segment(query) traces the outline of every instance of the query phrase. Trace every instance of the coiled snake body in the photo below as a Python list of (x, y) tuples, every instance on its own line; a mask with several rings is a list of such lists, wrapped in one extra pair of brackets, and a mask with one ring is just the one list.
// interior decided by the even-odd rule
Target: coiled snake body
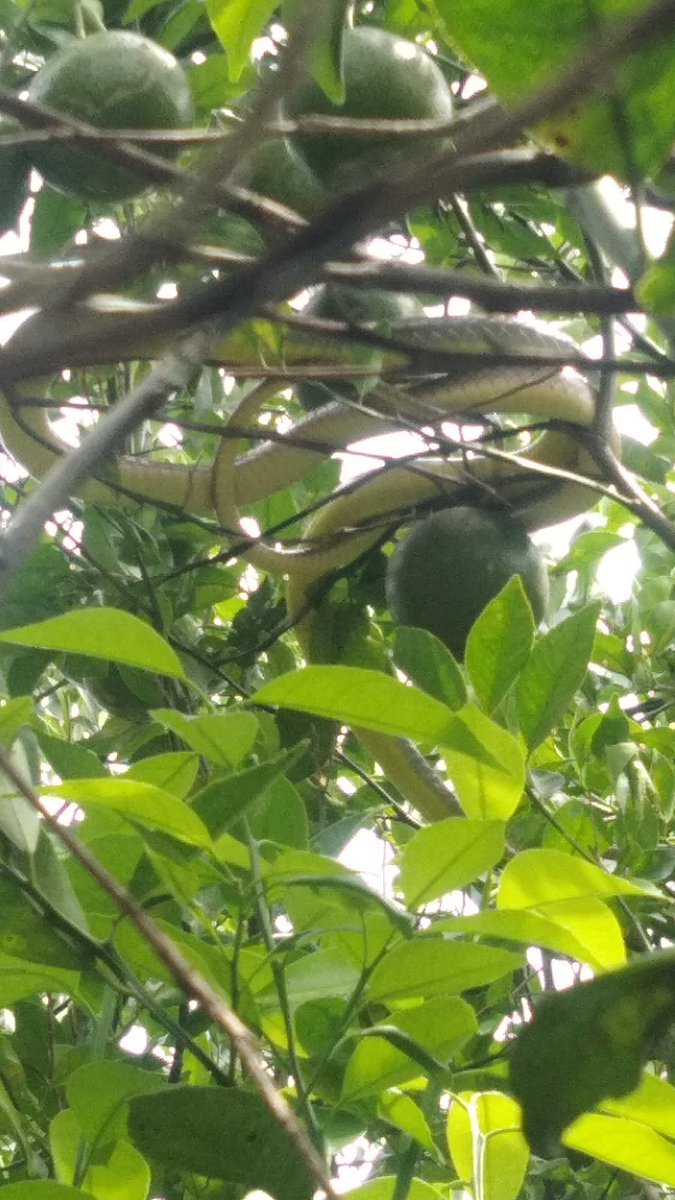
[[(599, 476), (582, 436), (593, 424), (597, 404), (593, 388), (581, 374), (558, 364), (579, 359), (579, 348), (567, 337), (510, 319), (471, 317), (403, 322), (396, 330), (394, 369), (367, 393), (363, 406), (331, 402), (294, 424), (286, 437), (237, 455), (237, 429), (251, 429), (268, 388), (255, 388), (228, 418), (220, 446), (212, 463), (189, 466), (119, 457), (107, 483), (92, 479), (83, 490), (83, 499), (95, 502), (168, 501), (188, 512), (215, 515), (230, 538), (254, 565), (288, 578), (288, 606), (305, 656), (311, 661), (314, 630), (312, 599), (323, 580), (352, 563), (405, 518), (424, 506), (450, 504), (471, 494), (475, 504), (487, 496), (508, 506), (531, 528), (542, 527), (586, 510), (593, 495), (582, 481)], [(300, 544), (289, 548), (246, 538), (239, 528), (239, 508), (291, 485), (324, 458), (329, 447), (339, 451), (358, 440), (393, 429), (438, 428), (451, 417), (512, 412), (558, 422), (556, 429), (547, 428), (524, 452), (491, 455), (478, 448), (448, 456), (433, 453), (367, 475), (356, 485), (336, 492), (309, 523)], [(23, 380), (0, 394), (0, 432), (6, 449), (34, 476), (41, 477), (67, 446), (53, 433), (43, 407), (21, 407), (36, 391), (36, 384)], [(359, 735), (391, 779), (427, 819), (437, 819), (452, 812), (448, 793), (437, 778), (394, 739), (359, 730)], [(39, 362), (40, 318), (34, 319), (21, 328), (0, 356), (0, 378), (17, 377), (14, 361), (26, 360), (32, 338)], [(294, 352), (293, 339), (284, 347), (284, 361), (290, 376), (299, 362), (304, 370), (330, 361), (331, 345), (300, 338)], [(235, 374), (242, 361), (231, 359), (226, 342), (216, 359)], [(66, 347), (49, 366), (67, 367), (69, 354), (80, 366), (82, 356)], [(451, 358), (451, 354), (459, 357), (460, 369), (454, 370)], [(273, 390), (283, 386), (276, 371)], [(443, 357), (441, 369), (432, 356)]]

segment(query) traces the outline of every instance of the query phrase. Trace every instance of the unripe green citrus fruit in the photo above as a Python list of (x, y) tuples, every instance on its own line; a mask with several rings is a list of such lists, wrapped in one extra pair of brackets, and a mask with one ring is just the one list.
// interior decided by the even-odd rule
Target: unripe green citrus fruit
[[(31, 82), (28, 94), (30, 100), (103, 129), (174, 129), (189, 126), (193, 115), (192, 96), (187, 78), (180, 65), (170, 53), (151, 40), (133, 32), (112, 31), (95, 34), (82, 40), (75, 40), (48, 61)], [(147, 185), (142, 174), (118, 165), (90, 150), (71, 148), (62, 143), (34, 148), (34, 164), (49, 184), (61, 191), (91, 200), (116, 201), (129, 198), (142, 192)], [(176, 152), (162, 149), (161, 154)]]
[[(24, 204), (29, 194), (29, 180), (31, 165), (22, 148), (17, 145), (6, 144), (0, 147), (0, 235), (15, 227)], [(21, 126), (12, 121), (0, 119), (0, 136), (21, 132)]]
[[(313, 80), (303, 87), (291, 105), (294, 117), (312, 113), (358, 118), (386, 118), (398, 120), (448, 120), (452, 115), (452, 99), (447, 83), (437, 64), (420, 46), (388, 31), (369, 27), (345, 28), (343, 39), (344, 102), (340, 105), (331, 100)], [(420, 157), (430, 156), (442, 148), (441, 138), (363, 137), (330, 134), (298, 138), (298, 144), (310, 166), (324, 183), (351, 186), (362, 182), (364, 173), (371, 174)]]
[(455, 507), (437, 512), (418, 522), (407, 536), (400, 541), (388, 564), (386, 583), (387, 601), (395, 623), (424, 628), (435, 635), (460, 659), (463, 655), (469, 630), (486, 605), (514, 575), (520, 575), (537, 623), (543, 618), (548, 594), (548, 582), (544, 561), (520, 522), (507, 512), (463, 507)]
[[(424, 307), (414, 295), (359, 288), (320, 286), (314, 290), (302, 313), (306, 316), (373, 326), (385, 333), (392, 331), (401, 321), (424, 317)], [(345, 398), (353, 401), (358, 399), (360, 379), (326, 380), (326, 383), (300, 382), (295, 387), (296, 397), (305, 410), (309, 411), (333, 399)], [(377, 349), (367, 350), (363, 347), (358, 360), (368, 371), (377, 366), (381, 352)]]
[(253, 154), (251, 160), (233, 176), (233, 182), (289, 207), (300, 214), (309, 217), (321, 206), (325, 197), (324, 188), (305, 160), (288, 138), (263, 141)]

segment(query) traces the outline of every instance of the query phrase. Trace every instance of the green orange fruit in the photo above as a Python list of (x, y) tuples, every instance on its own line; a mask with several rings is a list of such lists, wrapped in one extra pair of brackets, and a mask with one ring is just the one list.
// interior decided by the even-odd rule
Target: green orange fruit
[[(22, 148), (17, 145), (6, 144), (0, 147), (0, 235), (15, 227), (24, 204), (29, 195), (29, 180), (31, 165)], [(3, 120), (0, 123), (0, 136), (20, 132), (20, 128), (16, 123)]]
[(463, 655), (468, 634), (477, 617), (513, 575), (520, 575), (537, 624), (543, 617), (548, 595), (548, 582), (544, 561), (520, 521), (507, 512), (458, 506), (437, 512), (418, 522), (399, 543), (388, 564), (386, 580), (386, 597), (393, 619), (398, 624), (421, 627), (434, 634), (460, 659)]
[(242, 169), (236, 172), (233, 178), (234, 182), (288, 207), (301, 215), (309, 217), (318, 210), (325, 198), (324, 188), (305, 160), (289, 139), (281, 138), (263, 141)]
[[(344, 102), (338, 105), (313, 81), (302, 87), (290, 106), (295, 117), (312, 113), (357, 118), (386, 118), (396, 120), (449, 120), (452, 115), (452, 98), (444, 76), (438, 65), (422, 47), (386, 30), (362, 26), (344, 29), (342, 51)], [(341, 133), (306, 136), (296, 141), (312, 169), (325, 184), (346, 187), (361, 183), (365, 174), (377, 173), (419, 157), (431, 156), (443, 147), (442, 137), (407, 138), (391, 135), (364, 137)]]
[[(169, 130), (188, 126), (193, 118), (192, 94), (186, 75), (178, 62), (168, 51), (149, 39), (133, 32), (119, 30), (98, 33), (81, 40), (74, 40), (50, 59), (32, 80), (28, 93), (29, 100), (102, 129), (130, 130), (134, 129)], [(32, 153), (35, 166), (50, 185), (59, 190), (88, 200), (115, 201), (131, 198), (148, 187), (144, 174), (122, 166), (88, 148), (72, 148), (61, 141), (52, 145), (36, 146)], [(168, 148), (160, 151), (166, 156), (176, 151)]]

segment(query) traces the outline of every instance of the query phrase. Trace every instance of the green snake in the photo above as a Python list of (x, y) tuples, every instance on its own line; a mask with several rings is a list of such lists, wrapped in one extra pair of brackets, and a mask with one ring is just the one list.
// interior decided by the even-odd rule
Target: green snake
[[(311, 662), (316, 631), (312, 601), (323, 581), (347, 567), (414, 511), (430, 504), (452, 503), (469, 489), (501, 497), (530, 529), (545, 526), (587, 510), (592, 493), (582, 480), (597, 478), (597, 469), (574, 428), (589, 430), (595, 418), (596, 398), (591, 384), (578, 372), (537, 362), (537, 358), (578, 360), (579, 348), (567, 337), (506, 318), (467, 317), (404, 322), (396, 328), (396, 351), (389, 355), (396, 383), (386, 376), (367, 393), (363, 407), (332, 401), (294, 424), (286, 437), (239, 454), (237, 431), (253, 429), (263, 398), (283, 385), (283, 375), (318, 369), (324, 378), (325, 362), (335, 362), (335, 376), (344, 364), (331, 341), (292, 335), (284, 345), (282, 360), (262, 367), (254, 341), (236, 335), (219, 347), (213, 358), (235, 374), (243, 367), (274, 378), (252, 390), (229, 417), (214, 462), (194, 465), (148, 462), (121, 455), (109, 475), (110, 483), (91, 479), (81, 497), (95, 503), (168, 502), (190, 513), (215, 515), (231, 541), (255, 566), (286, 577), (289, 613), (305, 657)], [(239, 509), (293, 484), (326, 457), (327, 449), (341, 450), (358, 440), (394, 429), (438, 428), (441, 422), (473, 413), (526, 413), (537, 419), (552, 419), (570, 426), (570, 432), (548, 429), (524, 453), (428, 455), (367, 475), (350, 489), (338, 489), (306, 527), (300, 544), (288, 548), (245, 537), (239, 526)], [(44, 408), (20, 404), (44, 390), (44, 382), (21, 380), (21, 368), (46, 340), (39, 315), (22, 326), (0, 356), (0, 377), (20, 380), (0, 393), (0, 432), (6, 450), (38, 479), (68, 447), (52, 431)], [(428, 821), (440, 819), (453, 811), (448, 791), (419, 755), (399, 740), (360, 729), (356, 732), (390, 779)], [(456, 372), (406, 373), (406, 356), (397, 347), (409, 347), (412, 363), (419, 352), (484, 355), (486, 364)], [(87, 352), (70, 344), (65, 321), (61, 329), (46, 331), (60, 352), (46, 354), (50, 369), (81, 363)], [(114, 313), (103, 315), (110, 328), (109, 358), (116, 346)], [(121, 357), (147, 357), (136, 345)], [(508, 363), (514, 354), (530, 362)]]

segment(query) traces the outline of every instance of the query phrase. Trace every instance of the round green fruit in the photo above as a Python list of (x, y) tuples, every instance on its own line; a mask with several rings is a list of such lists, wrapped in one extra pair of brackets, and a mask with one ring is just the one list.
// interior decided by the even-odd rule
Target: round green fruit
[[(292, 116), (297, 117), (312, 113), (357, 118), (381, 118), (399, 120), (449, 120), (452, 115), (452, 98), (444, 76), (435, 61), (418, 45), (390, 32), (372, 27), (345, 28), (342, 49), (344, 102), (337, 105), (313, 80), (302, 88), (292, 104)], [(373, 174), (417, 158), (429, 156), (443, 148), (443, 138), (361, 137), (345, 134), (299, 137), (296, 142), (313, 170), (326, 185), (351, 186), (363, 182), (364, 173)]]
[[(166, 130), (187, 127), (193, 119), (192, 96), (187, 78), (180, 65), (170, 53), (151, 40), (132, 31), (100, 32), (82, 40), (75, 40), (51, 58), (32, 80), (28, 93), (29, 100), (102, 129), (133, 129)], [(120, 166), (91, 150), (73, 149), (60, 142), (33, 150), (34, 164), (49, 184), (63, 192), (94, 201), (119, 201), (140, 194), (148, 185), (142, 174)], [(176, 150), (161, 149), (165, 157)]]
[[(0, 235), (16, 227), (20, 213), (29, 195), (29, 181), (31, 166), (22, 149), (15, 145), (7, 144), (0, 147)], [(21, 131), (21, 127), (13, 122), (0, 120), (0, 137)]]
[(287, 138), (268, 140), (260, 144), (248, 163), (234, 175), (233, 182), (286, 206), (303, 216), (309, 217), (317, 211), (325, 199), (324, 188), (303, 157)]
[(420, 521), (398, 545), (388, 564), (386, 580), (386, 597), (393, 619), (398, 624), (421, 627), (435, 635), (459, 658), (463, 656), (468, 634), (476, 618), (513, 575), (520, 575), (537, 623), (543, 618), (548, 595), (548, 581), (544, 562), (520, 521), (503, 511), (455, 507), (437, 512)]
[[(321, 286), (315, 289), (303, 311), (303, 316), (375, 326), (381, 332), (391, 332), (401, 321), (424, 318), (425, 313), (421, 302), (413, 295), (345, 287)], [(363, 390), (360, 379), (354, 377), (350, 379), (319, 382), (299, 382), (295, 389), (296, 398), (306, 411), (310, 411), (331, 400), (344, 398), (355, 402)], [(381, 353), (377, 348), (360, 354), (358, 363), (370, 371), (379, 364)]]

